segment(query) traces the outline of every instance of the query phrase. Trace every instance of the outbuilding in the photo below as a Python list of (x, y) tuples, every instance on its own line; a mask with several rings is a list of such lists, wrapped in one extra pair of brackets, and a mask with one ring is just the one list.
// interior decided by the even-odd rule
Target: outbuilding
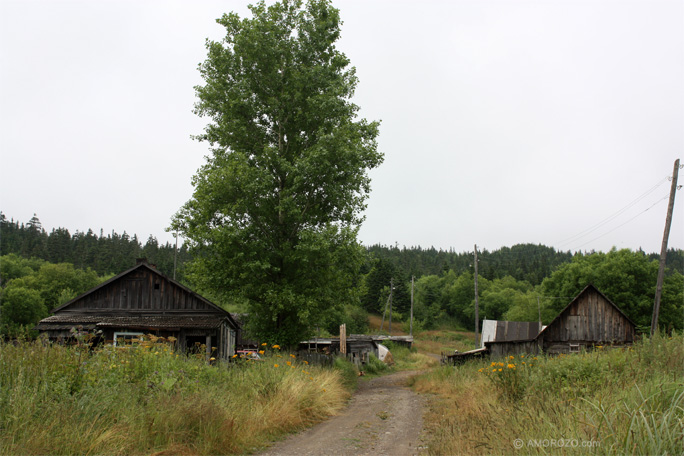
[(66, 340), (73, 337), (73, 328), (96, 334), (103, 342), (116, 345), (149, 334), (159, 337), (174, 338), (178, 349), (182, 351), (196, 350), (200, 347), (209, 356), (227, 360), (234, 354), (239, 326), (229, 313), (186, 287), (164, 275), (144, 259), (138, 259), (136, 266), (112, 278), (52, 311), (53, 315), (40, 321), (36, 328), (52, 340)]

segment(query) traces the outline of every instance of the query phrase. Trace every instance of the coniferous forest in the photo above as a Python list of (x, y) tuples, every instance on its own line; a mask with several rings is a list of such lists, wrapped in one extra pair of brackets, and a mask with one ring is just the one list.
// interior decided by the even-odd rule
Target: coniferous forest
[[(135, 266), (137, 258), (146, 258), (168, 277), (173, 275), (175, 245), (168, 243), (160, 245), (155, 237), (150, 235), (144, 243), (135, 235), (129, 236), (125, 231), (121, 234), (114, 232), (105, 234), (101, 229), (97, 235), (91, 228), (84, 232), (76, 230), (73, 234), (64, 228), (56, 228), (47, 233), (36, 214), (26, 223), (7, 219), (0, 211), (0, 255), (15, 254), (28, 259), (35, 258), (52, 263), (69, 263), (80, 269), (89, 268), (100, 275), (117, 274)], [(178, 245), (177, 264), (182, 266), (190, 259), (185, 245)], [(182, 267), (178, 267), (177, 278), (182, 279)]]
[[(175, 246), (169, 243), (161, 244), (151, 235), (144, 243), (135, 235), (88, 231), (70, 233), (66, 228), (56, 228), (47, 233), (36, 214), (24, 224), (0, 214), (0, 280), (2, 285), (0, 322), (3, 333), (30, 327), (51, 310), (101, 282), (134, 266), (136, 258), (146, 258), (167, 276), (173, 277), (175, 252), (177, 280), (231, 310), (242, 310), (239, 302), (210, 294), (192, 274), (192, 257), (186, 245)], [(534, 321), (540, 318), (547, 324), (587, 283), (592, 283), (613, 300), (642, 328), (649, 326), (655, 286), (659, 253), (613, 249), (609, 252), (562, 252), (543, 245), (520, 244), (491, 251), (484, 249), (478, 252), (479, 318)], [(339, 324), (343, 321), (354, 334), (367, 331), (367, 313), (381, 314), (386, 310), (392, 284), (393, 319), (398, 322), (407, 321), (410, 310), (412, 277), (414, 286), (414, 327), (426, 329), (448, 326), (468, 329), (473, 325), (475, 308), (474, 279), (474, 252), (458, 252), (431, 248), (373, 245), (365, 247), (366, 259), (358, 273), (356, 299), (344, 304), (344, 313), (337, 310), (312, 323), (334, 334)], [(665, 328), (684, 329), (684, 252), (680, 249), (669, 249), (667, 257), (667, 269), (660, 322)]]

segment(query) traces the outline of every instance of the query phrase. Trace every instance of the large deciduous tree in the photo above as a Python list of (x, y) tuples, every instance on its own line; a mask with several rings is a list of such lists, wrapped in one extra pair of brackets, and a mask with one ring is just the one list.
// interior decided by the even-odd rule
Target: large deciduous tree
[(287, 0), (268, 6), (261, 2), (249, 7), (253, 17), (242, 19), (230, 13), (216, 21), (227, 29), (222, 42), (207, 41), (208, 57), (199, 67), (205, 84), (197, 87), (195, 113), (210, 120), (203, 133), (196, 138), (211, 145), (211, 155), (193, 178), (194, 195), (175, 215), (172, 226), (190, 240), (196, 259), (193, 266), (195, 283), (215, 296), (222, 294), (249, 303), (251, 333), (266, 340), (293, 343), (306, 336), (327, 310), (350, 301), (362, 255), (356, 239), (370, 185), (368, 171), (383, 162), (377, 148), (378, 123), (357, 118), (358, 107), (350, 101), (358, 81), (347, 57), (335, 48), (341, 23), (338, 10), (325, 0), (312, 0), (307, 3)]

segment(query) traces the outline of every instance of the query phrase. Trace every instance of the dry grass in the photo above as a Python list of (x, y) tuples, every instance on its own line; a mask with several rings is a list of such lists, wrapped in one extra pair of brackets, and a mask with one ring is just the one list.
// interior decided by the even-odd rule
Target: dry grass
[(208, 366), (200, 360), (176, 355), (165, 346), (158, 345), (125, 350), (107, 348), (92, 352), (86, 347), (45, 346), (35, 342), (18, 345), (0, 344), (0, 455), (79, 454), (129, 455), (148, 454), (166, 455), (171, 454), (192, 455), (241, 454), (262, 446), (284, 434), (296, 431), (334, 414), (343, 407), (350, 394), (339, 370), (313, 367), (285, 354), (266, 358), (262, 363), (238, 361), (230, 365)]
[[(372, 333), (376, 333), (380, 331), (381, 324), (383, 327), (383, 334), (389, 334), (389, 320), (386, 316), (383, 326), (382, 320), (382, 316), (370, 314), (369, 317), (369, 331)], [(392, 323), (392, 336), (405, 336), (409, 334), (403, 330), (403, 323), (394, 321)]]
[[(671, 338), (659, 337), (637, 344), (632, 348), (537, 359), (519, 358), (507, 360), (502, 371), (494, 370), (489, 361), (473, 361), (457, 367), (443, 367), (421, 376), (414, 381), (415, 391), (431, 394), (430, 406), (424, 420), (430, 436), (429, 453), (438, 455), (469, 454), (684, 454), (684, 337), (680, 335)], [(510, 382), (510, 376), (519, 376), (516, 382)], [(523, 448), (515, 448), (516, 438)]]
[(436, 354), (447, 353), (452, 354), (456, 349), (460, 352), (468, 351), (475, 348), (475, 336), (474, 332), (457, 331), (449, 330), (432, 330), (419, 333), (414, 336), (414, 345), (419, 352)]

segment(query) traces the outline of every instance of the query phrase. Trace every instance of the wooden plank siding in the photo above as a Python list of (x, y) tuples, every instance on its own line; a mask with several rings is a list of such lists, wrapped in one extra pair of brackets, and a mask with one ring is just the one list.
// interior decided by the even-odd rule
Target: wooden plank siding
[(556, 352), (569, 350), (571, 345), (583, 347), (607, 344), (632, 344), (636, 337), (636, 326), (620, 309), (592, 285), (589, 285), (569, 304), (538, 337), (545, 351)]
[(36, 328), (52, 338), (69, 338), (69, 329), (79, 326), (88, 331), (99, 330), (105, 341), (112, 341), (115, 333), (124, 331), (150, 333), (165, 337), (173, 336), (178, 339), (178, 348), (182, 350), (190, 348), (187, 338), (192, 337), (192, 344), (201, 338), (203, 344), (207, 341), (217, 347), (216, 355), (227, 360), (235, 351), (235, 340), (240, 327), (229, 313), (189, 289), (158, 272), (155, 268), (143, 261), (133, 268), (126, 271), (53, 310), (54, 315), (41, 320)]
[(64, 311), (71, 312), (106, 311), (113, 311), (119, 314), (134, 314), (143, 311), (156, 311), (177, 313), (184, 311), (214, 313), (216, 310), (192, 293), (181, 288), (172, 286), (166, 278), (143, 273), (145, 271), (134, 271), (106, 287), (76, 299)]
[(600, 345), (628, 345), (636, 340), (636, 324), (593, 285), (589, 285), (564, 308), (554, 320), (535, 337), (518, 333), (508, 328), (514, 322), (496, 322), (496, 340), (483, 342), (491, 357), (500, 357), (509, 355), (534, 354), (540, 351), (548, 353), (565, 353), (574, 352)]

